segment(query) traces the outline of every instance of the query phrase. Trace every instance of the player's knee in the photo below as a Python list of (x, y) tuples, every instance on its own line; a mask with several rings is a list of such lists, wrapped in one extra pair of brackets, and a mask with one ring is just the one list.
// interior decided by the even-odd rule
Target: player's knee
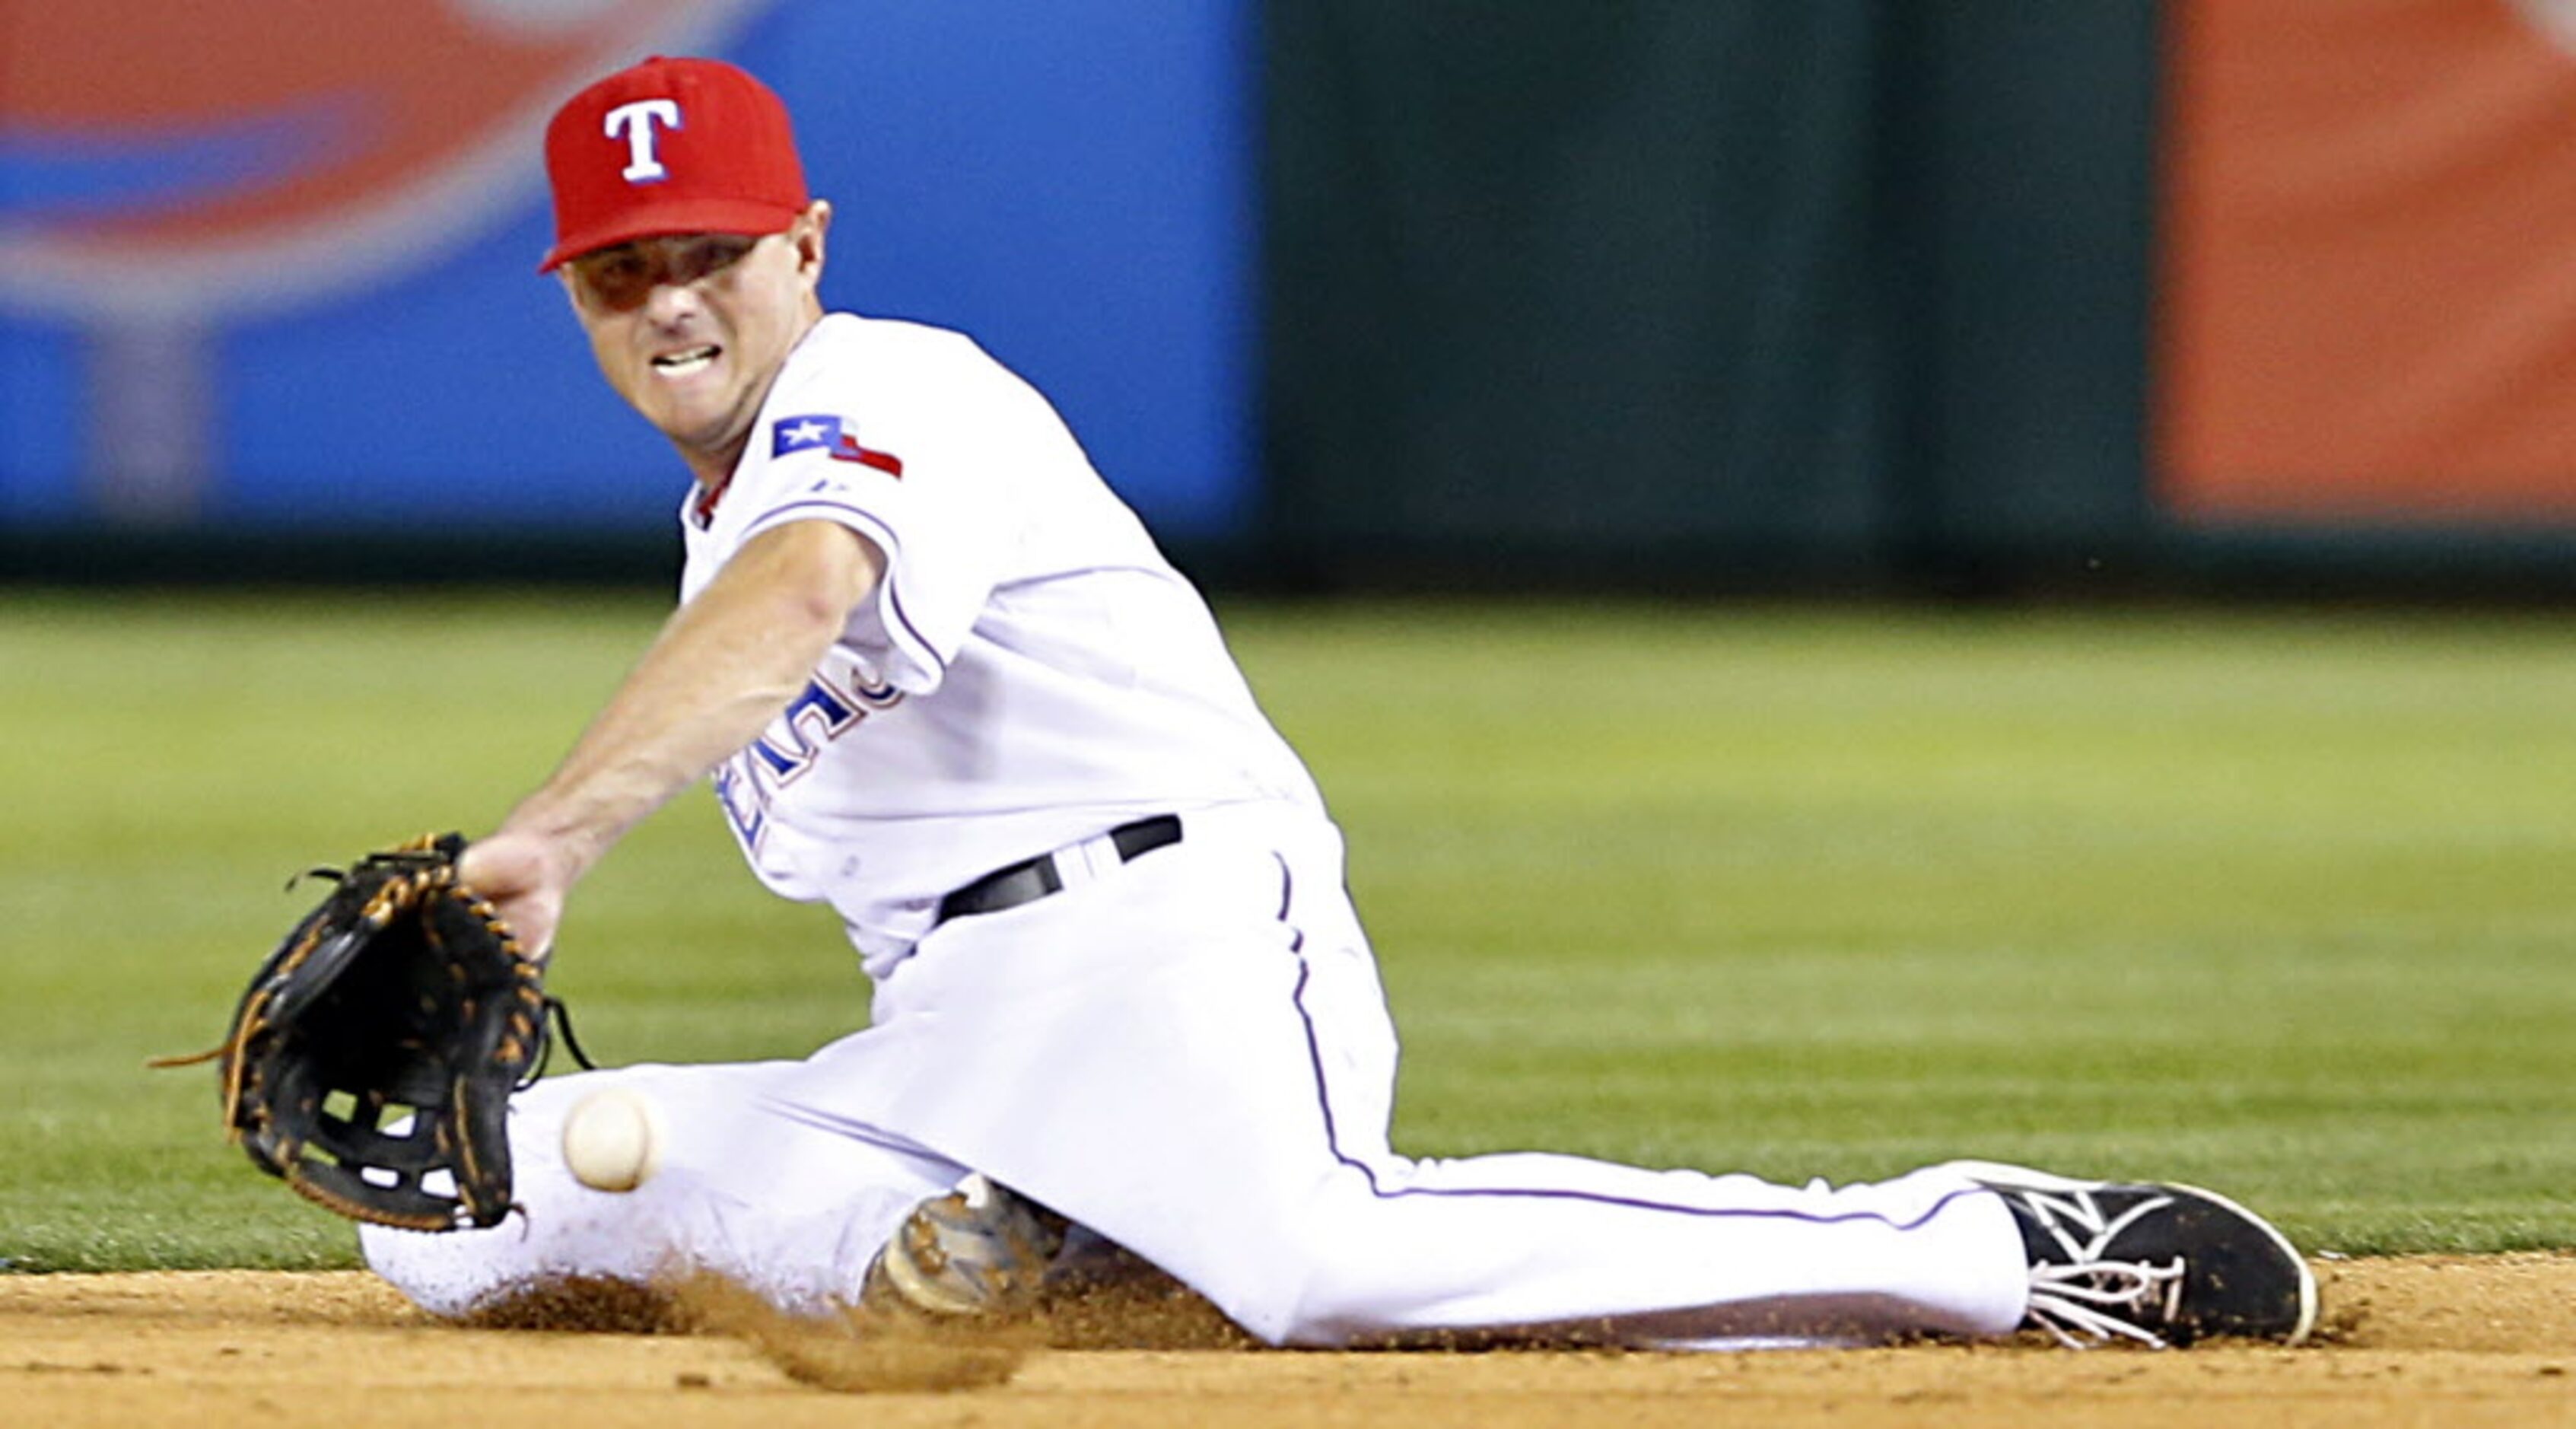
[(450, 1319), (472, 1314), (514, 1289), (555, 1272), (564, 1252), (563, 1240), (576, 1218), (576, 1203), (586, 1192), (566, 1166), (562, 1145), (566, 1114), (593, 1092), (614, 1082), (614, 1073), (587, 1073), (538, 1083), (512, 1098), (509, 1125), (514, 1210), (497, 1227), (426, 1233), (362, 1223), (358, 1228), (359, 1249), (368, 1267), (424, 1311)]
[(1215, 1298), (1237, 1324), (1269, 1344), (1314, 1348), (1335, 1348), (1382, 1331), (1389, 1292), (1411, 1262), (1392, 1236), (1393, 1228), (1374, 1206), (1344, 1198), (1326, 1198), (1264, 1229), (1265, 1252), (1259, 1260), (1267, 1272), (1253, 1274)]
[(369, 1268), (420, 1309), (443, 1318), (465, 1317), (525, 1276), (505, 1242), (496, 1238), (506, 1236), (510, 1223), (490, 1230), (432, 1233), (361, 1224), (358, 1231), (361, 1254)]

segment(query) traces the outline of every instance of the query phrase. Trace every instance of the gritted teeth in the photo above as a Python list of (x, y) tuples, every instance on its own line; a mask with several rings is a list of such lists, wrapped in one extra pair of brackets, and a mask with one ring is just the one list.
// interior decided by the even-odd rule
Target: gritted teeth
[(698, 371), (713, 361), (720, 349), (712, 344), (654, 356), (650, 364), (658, 371), (667, 375), (685, 375)]

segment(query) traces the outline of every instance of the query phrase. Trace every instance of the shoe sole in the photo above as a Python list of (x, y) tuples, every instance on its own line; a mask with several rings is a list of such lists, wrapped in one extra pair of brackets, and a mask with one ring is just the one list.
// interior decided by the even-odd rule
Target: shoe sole
[(2072, 1178), (2005, 1163), (1969, 1160), (1946, 1163), (1942, 1169), (1953, 1171), (1979, 1182), (2066, 1193), (2143, 1186), (2169, 1190), (2203, 1198), (2260, 1229), (2298, 1272), (2299, 1314), (2295, 1328), (2274, 1342), (2293, 1348), (2305, 1342), (2313, 1330), (2319, 1313), (2319, 1292), (2316, 1278), (2304, 1255), (2265, 1218), (2228, 1197), (2206, 1189), (2178, 1182), (2121, 1182)]

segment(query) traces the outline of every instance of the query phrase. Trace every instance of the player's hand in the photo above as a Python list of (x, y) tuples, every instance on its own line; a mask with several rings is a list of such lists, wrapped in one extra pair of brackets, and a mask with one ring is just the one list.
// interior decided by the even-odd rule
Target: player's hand
[(540, 836), (504, 830), (469, 844), (458, 864), (458, 881), (491, 902), (531, 957), (548, 959), (570, 887), (577, 874), (575, 861), (567, 850)]

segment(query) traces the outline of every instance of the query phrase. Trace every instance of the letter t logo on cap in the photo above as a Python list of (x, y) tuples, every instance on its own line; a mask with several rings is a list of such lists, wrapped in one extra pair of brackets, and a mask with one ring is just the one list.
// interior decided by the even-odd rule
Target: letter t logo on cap
[(678, 102), (667, 98), (656, 98), (623, 104), (606, 111), (604, 129), (606, 137), (627, 139), (630, 161), (621, 174), (631, 184), (659, 182), (669, 177), (667, 168), (660, 162), (655, 152), (656, 120), (662, 127), (675, 130), (684, 127)]

